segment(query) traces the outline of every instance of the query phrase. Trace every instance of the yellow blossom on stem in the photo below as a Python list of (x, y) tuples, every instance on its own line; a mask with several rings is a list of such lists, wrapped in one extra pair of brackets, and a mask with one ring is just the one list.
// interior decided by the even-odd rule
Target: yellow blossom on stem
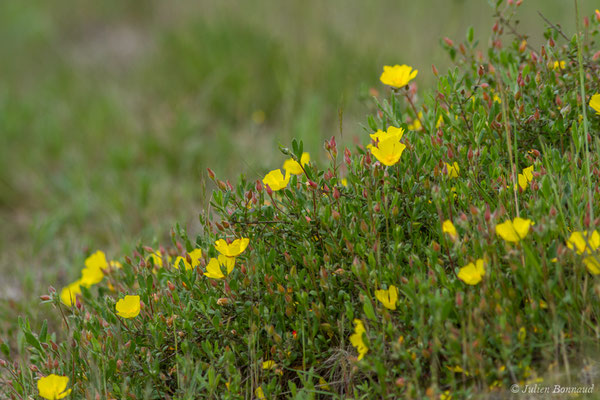
[(554, 61), (553, 65), (553, 69), (555, 70), (564, 69), (566, 68), (566, 64), (564, 60), (562, 61)]
[(77, 295), (81, 294), (81, 282), (78, 280), (65, 287), (61, 290), (60, 297), (62, 303), (70, 308), (75, 303)]
[(412, 67), (405, 65), (401, 65), (387, 66), (387, 65), (383, 67), (383, 72), (380, 79), (383, 84), (397, 88), (405, 87), (409, 82), (417, 76), (419, 70), (413, 70)]
[(376, 147), (371, 147), (370, 149), (372, 154), (376, 157), (378, 161), (387, 166), (392, 166), (398, 162), (406, 146), (399, 141), (396, 137), (392, 137), (381, 140)]
[[(376, 142), (391, 138), (395, 138), (399, 141), (402, 137), (405, 129), (392, 126), (389, 126), (387, 131), (378, 130), (374, 133), (370, 135), (371, 139)], [(373, 145), (369, 145), (368, 148)]]
[(290, 174), (299, 175), (303, 173), (303, 167), (310, 162), (310, 154), (305, 151), (302, 155), (299, 163), (292, 158), (285, 161), (283, 165), (283, 169)]
[(185, 270), (189, 270), (193, 269), (192, 265), (187, 261), (187, 259), (181, 256), (178, 256), (173, 263), (173, 267), (177, 269), (179, 269), (181, 264), (183, 263)]
[(387, 290), (376, 290), (375, 293), (376, 298), (387, 308), (391, 310), (395, 310), (398, 297), (398, 291), (395, 286), (391, 285)]
[(423, 117), (423, 114), (420, 110), (417, 115), (418, 115), (418, 117), (414, 119), (412, 123), (407, 126), (408, 129), (414, 131), (416, 131), (421, 130), (422, 126), (422, 125), (421, 121)]
[(356, 319), (354, 320), (355, 328), (354, 333), (350, 337), (350, 341), (352, 345), (356, 348), (359, 354), (358, 360), (361, 360), (368, 351), (368, 348), (364, 342), (363, 335), (366, 331), (363, 324), (361, 320)]
[(530, 226), (534, 224), (534, 222), (528, 219), (518, 217), (513, 220), (508, 220), (501, 224), (496, 225), (496, 234), (500, 236), (503, 240), (516, 243), (527, 236)]
[(445, 163), (447, 171), (447, 175), (451, 178), (457, 178), (459, 174), (460, 170), (459, 166), (457, 162), (452, 163), (454, 164)]
[(481, 282), (482, 279), (485, 274), (484, 263), (484, 259), (477, 259), (475, 263), (470, 263), (460, 269), (458, 274), (458, 278), (464, 282), (469, 285), (476, 285)]
[(234, 240), (230, 245), (224, 239), (220, 239), (215, 242), (215, 247), (218, 252), (225, 256), (230, 257), (235, 257), (239, 256), (243, 252), (244, 252), (247, 247), (249, 243), (249, 238), (243, 238)]
[(235, 257), (228, 257), (221, 254), (216, 258), (211, 258), (208, 263), (206, 269), (208, 271), (203, 274), (210, 278), (217, 279), (221, 279), (225, 277), (221, 269), (222, 265), (226, 268), (228, 276), (232, 271), (235, 264)]
[(596, 111), (597, 114), (600, 115), (600, 94), (597, 93), (592, 96), (589, 103), (589, 106)]
[(529, 181), (530, 183), (533, 179), (533, 165), (531, 166), (523, 169), (522, 174), (518, 174), (518, 185), (522, 188), (520, 189), (524, 190), (527, 188)]
[(71, 393), (71, 389), (67, 390), (67, 386), (70, 379), (66, 376), (62, 376), (51, 374), (50, 375), (40, 378), (37, 383), (38, 392), (39, 396), (45, 399), (50, 400), (56, 400), (61, 399), (65, 397)]
[(134, 295), (127, 295), (122, 299), (118, 300), (115, 306), (116, 311), (118, 315), (124, 318), (133, 318), (139, 315), (141, 306), (140, 300), (140, 296)]
[[(160, 251), (157, 250), (146, 258), (146, 262), (153, 262), (155, 267), (163, 268), (163, 257)], [(170, 256), (166, 259), (170, 262)]]
[(590, 235), (587, 231), (579, 232), (581, 231), (576, 231), (572, 233), (567, 241), (567, 245), (569, 249), (574, 250), (580, 255), (592, 251), (596, 251), (600, 245), (600, 235), (595, 229)]
[(255, 395), (258, 400), (265, 400), (266, 398), (263, 391), (262, 387), (259, 386), (259, 387), (255, 389)]
[(269, 172), (262, 180), (264, 184), (269, 186), (273, 191), (277, 191), (285, 188), (288, 184), (290, 179), (290, 175), (289, 171), (286, 171), (285, 178), (280, 169), (276, 169)]
[(567, 241), (567, 245), (569, 249), (574, 250), (580, 255), (584, 255), (583, 263), (585, 264), (588, 271), (594, 275), (600, 274), (600, 255), (594, 254), (599, 250), (600, 244), (600, 234), (595, 230), (592, 232), (584, 231), (582, 232), (576, 231), (572, 233)]
[(262, 368), (265, 369), (271, 369), (275, 367), (276, 365), (275, 361), (271, 360), (267, 360), (262, 363)]
[(442, 229), (443, 233), (447, 233), (454, 241), (458, 236), (458, 234), (456, 229), (452, 222), (449, 220), (445, 220), (442, 225)]
[(88, 257), (85, 261), (85, 267), (82, 271), (81, 284), (82, 286), (89, 287), (102, 281), (104, 275), (103, 270), (108, 269), (108, 263), (105, 254), (101, 251), (97, 251)]

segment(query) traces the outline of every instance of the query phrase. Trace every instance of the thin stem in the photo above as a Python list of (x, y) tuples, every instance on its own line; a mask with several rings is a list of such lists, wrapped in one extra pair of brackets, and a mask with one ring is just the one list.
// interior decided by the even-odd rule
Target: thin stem
[(592, 193), (592, 187), (590, 169), (588, 134), (589, 129), (588, 127), (587, 110), (583, 63), (583, 58), (582, 54), (583, 52), (580, 34), (580, 18), (578, 4), (578, 0), (574, 0), (576, 19), (576, 29), (578, 66), (579, 71), (580, 91), (582, 102), (582, 111), (584, 132), (586, 171), (588, 191), (588, 206), (591, 224), (594, 225), (594, 213), (592, 205), (593, 200)]
[[(500, 68), (498, 68), (497, 81), (498, 89), (501, 95), (501, 100), (503, 120), (505, 129), (506, 137), (506, 141), (509, 158), (511, 169), (511, 174), (513, 186), (514, 199), (516, 215), (518, 218), (520, 215), (517, 194), (517, 180), (515, 160), (513, 158), (511, 140), (510, 128), (508, 118), (508, 113), (507, 109), (506, 102), (507, 101), (502, 83), (500, 76)], [(515, 144), (516, 147), (516, 141)]]

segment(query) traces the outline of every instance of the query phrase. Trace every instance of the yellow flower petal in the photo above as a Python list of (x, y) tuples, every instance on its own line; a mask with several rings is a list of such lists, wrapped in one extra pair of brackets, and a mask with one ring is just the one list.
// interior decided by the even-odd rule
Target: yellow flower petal
[(221, 279), (225, 277), (225, 276), (221, 270), (221, 266), (219, 262), (216, 258), (211, 258), (208, 263), (206, 267), (206, 272), (203, 274), (206, 276), (213, 279)]
[(445, 163), (447, 171), (447, 175), (451, 178), (457, 178), (459, 174), (460, 170), (459, 166), (457, 162), (454, 162), (452, 165), (448, 163)]
[(290, 174), (287, 170), (286, 173), (285, 178), (280, 169), (276, 169), (269, 172), (263, 179), (263, 183), (271, 188), (271, 190), (276, 191), (283, 189), (288, 185), (290, 178)]
[(395, 165), (399, 160), (406, 146), (399, 141), (396, 137), (391, 137), (384, 139), (378, 143), (377, 147), (371, 147), (370, 149), (372, 154), (376, 157), (378, 161), (387, 166)]
[(600, 114), (600, 94), (594, 94), (591, 98), (589, 104), (590, 107), (596, 111), (599, 116)]
[(383, 67), (384, 70), (380, 78), (381, 82), (386, 85), (391, 86), (396, 88), (400, 88), (406, 85), (413, 79), (417, 76), (418, 70), (413, 71), (412, 67), (405, 65), (401, 65), (387, 66), (387, 65)]
[(376, 298), (387, 308), (391, 310), (395, 310), (398, 297), (398, 291), (396, 287), (392, 285), (388, 290), (376, 290), (375, 293)]
[(455, 240), (458, 236), (456, 228), (450, 220), (445, 220), (442, 225), (442, 230), (443, 232), (448, 234)]
[(482, 279), (485, 274), (484, 263), (483, 259), (479, 259), (474, 263), (470, 263), (460, 269), (458, 274), (458, 278), (464, 282), (469, 285), (476, 285), (481, 282)]
[(215, 242), (215, 247), (218, 252), (228, 257), (235, 257), (239, 256), (243, 252), (244, 252), (247, 247), (249, 243), (249, 238), (242, 238), (234, 240), (231, 244), (227, 244), (227, 243), (224, 239), (220, 239)]
[(66, 390), (69, 380), (68, 376), (61, 376), (53, 374), (48, 375), (48, 376), (40, 378), (37, 383), (38, 392), (39, 396), (43, 398), (49, 400), (56, 400), (61, 399), (65, 397), (71, 393), (71, 389)]
[(69, 307), (73, 306), (75, 303), (77, 295), (81, 294), (81, 282), (78, 280), (65, 287), (61, 291), (60, 296), (61, 302), (65, 305)]
[(363, 324), (361, 320), (356, 319), (353, 321), (355, 325), (355, 329), (354, 333), (350, 337), (350, 341), (353, 346), (357, 348), (358, 354), (359, 352), (358, 360), (361, 360), (368, 351), (368, 347), (366, 345), (363, 340), (363, 335), (366, 331)]
[(285, 161), (283, 165), (283, 169), (287, 172), (286, 173), (298, 175), (303, 173), (302, 166), (306, 165), (310, 160), (310, 156), (308, 152), (304, 152), (301, 157), (300, 163), (291, 158)]
[(139, 315), (141, 307), (140, 296), (134, 295), (127, 295), (122, 299), (118, 300), (115, 306), (116, 311), (118, 315), (124, 318), (133, 318)]
[(534, 223), (530, 220), (517, 217), (512, 221), (508, 220), (501, 224), (496, 225), (496, 232), (500, 237), (506, 241), (515, 243), (526, 237), (528, 233), (530, 227)]

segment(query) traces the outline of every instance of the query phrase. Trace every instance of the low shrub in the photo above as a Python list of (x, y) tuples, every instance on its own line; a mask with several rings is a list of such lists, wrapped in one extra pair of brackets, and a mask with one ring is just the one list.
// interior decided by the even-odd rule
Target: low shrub
[(89, 256), (79, 281), (41, 297), (63, 317), (62, 332), (32, 331), (28, 322), (21, 320), (20, 354), (14, 357), (5, 343), (0, 347), (9, 361), (0, 361), (5, 373), (0, 389), (10, 399), (36, 395), (90, 399), (291, 398), (458, 398), (495, 393), (508, 397), (510, 385), (574, 382), (591, 385), (598, 373), (599, 304), (598, 217), (599, 137), (600, 115), (600, 87), (597, 42), (600, 24), (600, 11), (584, 21), (583, 35), (569, 37), (557, 26), (549, 25), (542, 49), (533, 49), (514, 23), (518, 3), (497, 1), (497, 22), (487, 52), (479, 51), (471, 30), (461, 44), (445, 38), (442, 43), (457, 65), (446, 74), (438, 74), (438, 88), (419, 97), (417, 72), (406, 66), (386, 67), (380, 80), (390, 87), (385, 99), (374, 98), (378, 111), (368, 119), (362, 144), (351, 149), (339, 147), (334, 136), (323, 145), (329, 163), (321, 167), (306, 154), (300, 140), (281, 150), (287, 159), (283, 167), (254, 182), (243, 175), (235, 185), (208, 174), (216, 186), (208, 208), (199, 216), (203, 230), (194, 237), (176, 226), (170, 244), (142, 246), (119, 262), (109, 261), (101, 251)]

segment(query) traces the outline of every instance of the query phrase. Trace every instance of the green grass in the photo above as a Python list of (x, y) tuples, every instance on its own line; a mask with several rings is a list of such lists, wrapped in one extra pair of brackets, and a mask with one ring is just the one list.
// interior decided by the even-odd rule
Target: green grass
[[(37, 326), (48, 308), (38, 306), (38, 295), (46, 292), (47, 285), (62, 286), (75, 278), (88, 250), (103, 248), (113, 257), (131, 253), (137, 243), (155, 244), (169, 239), (170, 228), (178, 221), (192, 232), (199, 232), (197, 213), (207, 205), (205, 167), (211, 167), (223, 178), (235, 179), (242, 172), (251, 180), (261, 177), (266, 169), (280, 162), (276, 147), (297, 137), (318, 160), (323, 139), (339, 132), (338, 109), (343, 108), (343, 142), (349, 143), (362, 132), (359, 126), (375, 108), (368, 100), (370, 86), (382, 91), (378, 78), (383, 64), (407, 63), (420, 69), (419, 85), (432, 88), (435, 82), (430, 66), (435, 63), (442, 72), (451, 62), (439, 48), (439, 37), (463, 38), (467, 25), (475, 24), (476, 37), (487, 43), (492, 9), (484, 2), (444, 1), (443, 11), (440, 2), (355, 1), (308, 1), (279, 4), (262, 0), (235, 7), (212, 2), (166, 4), (154, 1), (149, 6), (113, 1), (55, 5), (40, 1), (25, 2), (10, 0), (0, 3), (0, 53), (2, 76), (0, 87), (0, 259), (0, 300), (0, 334), (14, 335), (16, 314), (30, 315)], [(541, 32), (542, 21), (534, 14), (537, 8), (572, 32), (574, 25), (569, 1), (526, 1), (520, 14), (528, 32)], [(255, 123), (251, 116), (259, 110), (265, 113), (265, 122)], [(580, 2), (587, 15), (594, 2)], [(532, 37), (531, 44), (542, 43), (541, 35)]]

